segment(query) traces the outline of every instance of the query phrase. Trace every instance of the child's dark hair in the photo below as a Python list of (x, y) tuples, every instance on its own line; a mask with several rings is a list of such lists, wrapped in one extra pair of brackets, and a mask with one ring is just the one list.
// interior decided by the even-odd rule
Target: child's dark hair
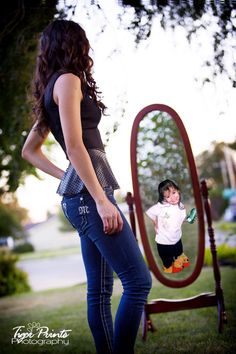
[(168, 189), (173, 188), (175, 189), (180, 193), (180, 197), (179, 204), (180, 205), (181, 196), (181, 192), (179, 187), (178, 186), (174, 181), (167, 179), (160, 183), (158, 187), (158, 191), (159, 195), (158, 202), (163, 203), (165, 197), (164, 196), (164, 192), (170, 190)]

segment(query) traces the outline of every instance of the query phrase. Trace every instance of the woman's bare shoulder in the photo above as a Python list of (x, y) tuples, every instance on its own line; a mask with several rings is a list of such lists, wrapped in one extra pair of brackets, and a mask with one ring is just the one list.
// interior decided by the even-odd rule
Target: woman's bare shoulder
[(80, 78), (76, 75), (72, 73), (64, 73), (60, 75), (57, 80), (56, 83), (66, 85), (66, 84), (73, 85), (79, 85), (80, 87), (80, 82), (81, 82)]
[(54, 101), (55, 101), (57, 105), (59, 101), (59, 97), (65, 97), (68, 99), (73, 97), (82, 99), (81, 83), (80, 78), (76, 75), (72, 73), (64, 73), (59, 76), (59, 77), (55, 83), (53, 93)]

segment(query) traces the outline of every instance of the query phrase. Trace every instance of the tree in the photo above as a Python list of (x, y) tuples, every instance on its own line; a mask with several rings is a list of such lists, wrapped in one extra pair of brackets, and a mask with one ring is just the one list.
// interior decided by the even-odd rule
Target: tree
[(212, 215), (214, 220), (218, 220), (222, 216), (224, 211), (228, 204), (226, 200), (223, 196), (223, 190), (226, 189), (235, 188), (236, 164), (236, 152), (235, 145), (236, 147), (236, 142), (229, 144), (222, 142), (212, 142), (210, 148), (204, 151), (196, 157), (196, 161), (199, 173), (199, 179), (207, 179), (210, 190), (210, 196), (212, 208)]
[(58, 12), (56, 8), (57, 0), (38, 0), (34, 1), (26, 0), (20, 0), (18, 1), (9, 1), (4, 3), (4, 8), (0, 13), (0, 59), (1, 63), (0, 72), (0, 88), (1, 92), (0, 103), (0, 176), (1, 180), (0, 189), (0, 195), (6, 192), (12, 192), (16, 190), (19, 184), (27, 174), (36, 174), (35, 169), (21, 158), (21, 150), (30, 124), (29, 120), (30, 106), (27, 99), (27, 91), (29, 87), (33, 73), (36, 56), (37, 40), (38, 35), (43, 28)]
[[(133, 12), (133, 18), (129, 24), (125, 23), (127, 17), (120, 13), (120, 21), (129, 31), (133, 31), (137, 44), (144, 40), (148, 39), (151, 33), (154, 20), (159, 16), (161, 25), (165, 29), (171, 28), (173, 30), (179, 26), (185, 29), (187, 38), (190, 42), (194, 40), (200, 32), (204, 31), (209, 35), (211, 33), (212, 37), (208, 46), (212, 46), (213, 54), (213, 61), (206, 57), (204, 64), (208, 69), (208, 76), (204, 77), (204, 82), (214, 81), (215, 77), (221, 74), (226, 74), (234, 87), (236, 87), (236, 65), (235, 60), (229, 51), (229, 47), (233, 53), (234, 48), (234, 42), (236, 31), (236, 27), (235, 23), (236, 17), (236, 1), (206, 0), (189, 0), (183, 1), (179, 0), (175, 1), (169, 0), (149, 0), (145, 1), (137, 0), (120, 0), (119, 3), (124, 9), (124, 13), (129, 12)], [(90, 1), (100, 9), (99, 0), (95, 1)]]
[[(236, 155), (236, 151), (235, 146), (236, 146), (236, 142), (229, 144), (222, 142), (217, 142), (213, 141), (209, 149), (204, 151), (197, 156), (196, 160), (199, 172), (200, 179), (205, 178), (210, 180), (213, 189), (222, 191), (226, 188), (230, 188), (233, 187), (231, 181), (231, 174), (233, 175), (235, 181), (236, 171), (236, 159), (233, 157)], [(230, 150), (233, 152), (229, 155)]]
[[(61, 10), (57, 10), (57, 0), (19, 0), (4, 2), (4, 9), (0, 14), (0, 42), (1, 46), (0, 53), (1, 66), (0, 71), (0, 87), (1, 91), (0, 108), (0, 173), (1, 180), (0, 187), (0, 194), (10, 191), (15, 191), (27, 174), (36, 174), (35, 169), (25, 161), (21, 159), (21, 149), (29, 126), (28, 119), (30, 108), (27, 102), (27, 89), (30, 83), (35, 61), (37, 36), (42, 29), (54, 16), (63, 17), (70, 11), (73, 16), (77, 4), (73, 2), (71, 6), (66, 6), (66, 1), (60, 2)], [(233, 86), (236, 86), (235, 70), (236, 64), (226, 49), (227, 45), (233, 50), (233, 40), (235, 36), (236, 0), (221, 0), (188, 0), (184, 1), (160, 0), (119, 0), (120, 10), (117, 15), (120, 19), (122, 25), (129, 31), (133, 31), (137, 45), (142, 41), (149, 38), (154, 20), (158, 17), (163, 27), (175, 29), (178, 25), (185, 29), (187, 38), (192, 42), (201, 31), (212, 31), (212, 47), (214, 55), (214, 60), (206, 56), (205, 65), (208, 70), (203, 82), (214, 81), (215, 77), (222, 74), (227, 75)], [(92, 7), (102, 11), (102, 6), (99, 0), (86, 1), (87, 12), (89, 17)], [(123, 14), (129, 14), (129, 21), (127, 24), (127, 17)]]
[(192, 189), (189, 173), (187, 158), (183, 143), (178, 128), (176, 124), (169, 114), (162, 112), (154, 111), (145, 116), (140, 123), (137, 140), (137, 160), (138, 176), (142, 202), (143, 201), (144, 209), (157, 202), (158, 195), (157, 188), (159, 183), (164, 180), (167, 179), (175, 180), (180, 187), (182, 191), (184, 201), (187, 202), (191, 199)]
[(28, 217), (26, 209), (22, 208), (18, 205), (17, 201), (13, 196), (13, 199), (8, 201), (3, 201), (1, 197), (0, 202), (0, 221), (1, 219), (0, 228), (0, 237), (12, 236), (12, 237), (16, 239), (25, 238), (26, 234), (24, 229), (22, 225), (24, 222), (28, 220)]

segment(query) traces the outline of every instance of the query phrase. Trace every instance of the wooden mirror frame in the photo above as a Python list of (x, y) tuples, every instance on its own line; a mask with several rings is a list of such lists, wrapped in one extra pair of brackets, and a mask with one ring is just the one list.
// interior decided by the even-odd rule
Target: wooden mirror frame
[[(131, 134), (131, 164), (134, 199), (140, 232), (144, 250), (150, 269), (160, 282), (169, 287), (178, 288), (184, 287), (194, 282), (199, 275), (203, 266), (205, 243), (205, 233), (202, 201), (199, 182), (193, 155), (189, 139), (182, 121), (178, 115), (171, 107), (161, 104), (154, 104), (146, 107), (139, 112), (134, 121)], [(144, 216), (140, 194), (139, 185), (137, 163), (137, 143), (140, 121), (149, 113), (155, 111), (168, 113), (175, 122), (179, 130), (186, 153), (187, 159), (189, 165), (190, 177), (192, 184), (194, 198), (197, 211), (198, 229), (198, 251), (197, 260), (193, 271), (187, 278), (175, 280), (167, 278), (163, 275), (158, 267), (150, 246), (145, 225)]]
[[(223, 290), (221, 286), (221, 279), (220, 270), (217, 258), (217, 252), (212, 224), (211, 208), (206, 181), (201, 181), (201, 187), (200, 187), (191, 147), (187, 133), (183, 124), (179, 116), (171, 107), (161, 104), (154, 104), (146, 107), (139, 112), (134, 121), (131, 136), (131, 163), (134, 198), (130, 192), (127, 193), (126, 201), (128, 205), (131, 227), (136, 238), (136, 231), (134, 205), (135, 204), (142, 242), (147, 259), (151, 270), (154, 274), (164, 285), (177, 288), (183, 287), (191, 284), (199, 275), (203, 265), (205, 244), (204, 214), (208, 225), (208, 232), (212, 257), (213, 273), (215, 284), (215, 292), (205, 292), (189, 298), (176, 300), (172, 299), (154, 299), (146, 303), (143, 313), (142, 319), (143, 325), (142, 337), (145, 341), (147, 334), (147, 330), (152, 332), (155, 330), (150, 317), (151, 314), (182, 310), (187, 309), (193, 309), (205, 307), (216, 306), (218, 311), (218, 330), (221, 334), (223, 330), (223, 325), (227, 323), (227, 319), (224, 302)], [(193, 273), (187, 278), (183, 280), (171, 280), (164, 277), (159, 270), (153, 256), (147, 236), (144, 220), (141, 200), (139, 190), (137, 167), (137, 149), (137, 137), (139, 124), (143, 117), (152, 111), (160, 111), (168, 113), (175, 121), (182, 137), (186, 152), (189, 165), (198, 217), (199, 245), (197, 261)], [(201, 195), (202, 195), (205, 215), (203, 210)]]

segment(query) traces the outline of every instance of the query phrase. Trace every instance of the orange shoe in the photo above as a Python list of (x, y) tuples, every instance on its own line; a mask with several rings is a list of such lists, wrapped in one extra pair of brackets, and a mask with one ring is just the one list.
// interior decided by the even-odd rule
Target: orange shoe
[(190, 266), (190, 262), (188, 257), (183, 253), (177, 258), (178, 261), (182, 263), (183, 267), (188, 267)]
[(163, 271), (166, 273), (177, 273), (183, 270), (185, 268), (182, 266), (175, 267), (174, 262), (173, 263), (169, 268), (165, 268), (167, 267), (163, 266)]
[(178, 258), (174, 260), (173, 265), (174, 268), (177, 269), (183, 270), (184, 266), (183, 267), (183, 262), (182, 258), (180, 259)]

